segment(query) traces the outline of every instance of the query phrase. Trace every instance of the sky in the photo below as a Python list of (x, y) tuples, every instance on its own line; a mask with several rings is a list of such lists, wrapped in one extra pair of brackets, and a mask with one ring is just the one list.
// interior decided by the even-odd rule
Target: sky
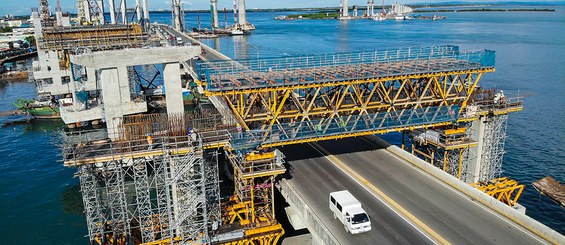
[[(308, 7), (335, 7), (339, 6), (339, 0), (246, 0), (247, 9), (256, 8), (285, 8)], [(0, 0), (0, 17), (7, 14), (18, 15), (30, 15), (32, 7), (39, 7), (40, 0)], [(182, 0), (185, 9), (209, 9), (209, 0)], [(170, 0), (148, 0), (149, 10), (167, 10), (171, 9), (170, 4)], [(67, 11), (72, 13), (76, 13), (76, 0), (60, 0), (63, 11)], [(218, 9), (229, 8), (233, 8), (233, 0), (218, 0)], [(424, 1), (410, 0), (394, 0), (395, 2), (411, 4), (424, 2), (428, 3), (437, 2), (444, 2), (440, 0), (428, 0)], [(349, 0), (350, 5), (366, 5), (366, 0)], [(48, 0), (51, 12), (55, 10), (56, 0)], [(127, 0), (128, 7), (135, 5), (135, 0)], [(508, 0), (518, 2), (532, 2), (532, 0)], [(550, 2), (556, 0), (543, 0), (538, 2)], [(386, 4), (391, 4), (393, 0), (386, 0)], [(118, 7), (120, 0), (114, 0)], [(501, 1), (483, 1), (495, 3)], [(106, 7), (109, 0), (104, 0)], [(472, 0), (475, 2), (482, 0)]]

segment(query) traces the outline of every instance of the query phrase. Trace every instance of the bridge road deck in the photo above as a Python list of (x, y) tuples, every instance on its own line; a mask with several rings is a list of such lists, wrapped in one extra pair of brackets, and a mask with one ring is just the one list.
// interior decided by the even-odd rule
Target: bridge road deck
[[(467, 196), (455, 190), (405, 161), (400, 159), (380, 146), (362, 137), (345, 139), (338, 141), (325, 141), (318, 144), (345, 163), (354, 171), (375, 186), (451, 244), (543, 244), (548, 243), (536, 235), (512, 222)], [(433, 242), (399, 216), (337, 167), (309, 144), (286, 146), (282, 149), (290, 165), (290, 182), (297, 190), (336, 238), (343, 244), (378, 244), (429, 244)], [(330, 192), (347, 189), (359, 200), (371, 218), (372, 230), (368, 233), (356, 235), (347, 234), (341, 223), (333, 218), (328, 206), (328, 196)]]

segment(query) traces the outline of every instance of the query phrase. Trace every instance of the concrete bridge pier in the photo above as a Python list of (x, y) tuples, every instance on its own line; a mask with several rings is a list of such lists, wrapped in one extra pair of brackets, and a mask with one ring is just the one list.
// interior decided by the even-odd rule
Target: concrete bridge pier
[[(104, 109), (104, 116), (106, 120), (109, 138), (115, 139), (118, 135), (117, 129), (119, 124), (121, 123), (121, 117), (125, 114), (122, 110), (122, 103), (126, 103), (130, 100), (129, 91), (129, 82), (127, 78), (127, 67), (115, 67), (113, 68), (102, 69), (100, 72), (100, 76), (102, 92), (102, 97), (104, 101), (103, 107)], [(127, 91), (128, 95), (124, 97)]]
[[(143, 94), (138, 94), (133, 90), (128, 71), (128, 67), (153, 64), (164, 64), (163, 74), (167, 105), (167, 113), (172, 114), (184, 113), (184, 106), (182, 97), (181, 74), (180, 63), (193, 58), (201, 53), (201, 48), (197, 46), (187, 46), (185, 47), (138, 49), (129, 49), (114, 51), (104, 51), (72, 56), (71, 63), (85, 67), (88, 74), (92, 74), (99, 70), (100, 74), (98, 80), (101, 91), (102, 108), (98, 107), (81, 110), (61, 110), (61, 116), (66, 124), (105, 118), (107, 125), (108, 137), (113, 140), (119, 137), (117, 130), (122, 120), (123, 116), (140, 113), (147, 111), (147, 106)], [(89, 75), (89, 79), (96, 76)]]

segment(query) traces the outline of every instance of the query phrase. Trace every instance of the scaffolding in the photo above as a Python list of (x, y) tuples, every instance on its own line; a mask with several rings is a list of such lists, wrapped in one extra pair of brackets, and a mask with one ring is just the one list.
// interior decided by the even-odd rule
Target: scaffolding
[(412, 154), (417, 156), (423, 159), (446, 172), (459, 179), (465, 179), (467, 174), (467, 162), (464, 160), (468, 158), (469, 152), (469, 148), (477, 145), (477, 142), (472, 140), (466, 135), (467, 128), (447, 128), (443, 128), (429, 129), (428, 130), (420, 129), (412, 130), (407, 132), (403, 132), (402, 139), (402, 146), (404, 150), (407, 144), (405, 136), (408, 136), (408, 140), (410, 144)]
[[(418, 129), (404, 132), (403, 137), (403, 147), (410, 145), (412, 149), (412, 153), (439, 168), (462, 180), (468, 180), (475, 179), (481, 181), (488, 181), (502, 177), (502, 166), (508, 114), (522, 109), (522, 98), (517, 96), (508, 98), (501, 92), (497, 92), (493, 89), (483, 89), (478, 87), (469, 98), (468, 105), (459, 115), (457, 121), (458, 128), (451, 126), (444, 126), (429, 130)], [(479, 168), (478, 173), (469, 173), (469, 165), (474, 162), (478, 162)], [(405, 134), (409, 140), (405, 142)]]
[(199, 126), (204, 133), (208, 129), (220, 127), (221, 119), (215, 126), (212, 112), (201, 111), (184, 115), (153, 114), (125, 117), (120, 126), (121, 137), (114, 141), (107, 140), (107, 132), (103, 130), (71, 132), (66, 135), (63, 150), (65, 161), (65, 166), (78, 168), (76, 175), (80, 180), (90, 242), (98, 244), (198, 244), (207, 242), (222, 223), (221, 214), (217, 155), (212, 152), (204, 153), (203, 140), (193, 129), (188, 130), (186, 126)]
[[(159, 145), (152, 149), (152, 144), (141, 142), (127, 142), (147, 151), (158, 151), (158, 154), (150, 155), (139, 154), (142, 150), (133, 151), (124, 148), (124, 144), (111, 144), (109, 149), (114, 152), (130, 152), (128, 159), (118, 154), (110, 159), (102, 159), (90, 164), (77, 165), (77, 175), (80, 181), (90, 241), (100, 244), (137, 244), (173, 238), (184, 244), (208, 239), (208, 210), (217, 210), (218, 203), (214, 204), (206, 198), (206, 194), (218, 191), (210, 187), (218, 184), (218, 177), (206, 175), (217, 175), (217, 166), (213, 164), (204, 164), (201, 142), (188, 137), (174, 139), (154, 139)], [(180, 148), (187, 149), (180, 153)]]
[(504, 148), (506, 137), (506, 132), (508, 117), (508, 115), (499, 115), (497, 116), (487, 117), (485, 123), (485, 127), (483, 139), (484, 143), (483, 143), (481, 159), (482, 162), (480, 170), (479, 179), (483, 181), (495, 179), (501, 177), (503, 172), (502, 167), (503, 157), (505, 152)]
[(269, 151), (252, 151), (244, 153), (240, 151), (231, 149), (226, 151), (229, 160), (234, 170), (234, 178), (235, 194), (230, 197), (228, 201), (223, 203), (223, 218), (224, 222), (223, 231), (226, 233), (235, 230), (241, 230), (240, 236), (236, 240), (220, 236), (216, 238), (215, 242), (221, 244), (276, 244), (285, 231), (275, 218), (274, 204), (274, 190), (275, 178), (277, 175), (285, 173), (286, 169), (283, 164), (284, 155), (279, 150)]

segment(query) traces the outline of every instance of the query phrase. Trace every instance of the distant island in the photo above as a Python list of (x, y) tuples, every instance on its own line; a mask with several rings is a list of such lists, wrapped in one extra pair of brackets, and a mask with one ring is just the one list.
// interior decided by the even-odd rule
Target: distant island
[[(545, 8), (538, 8), (541, 6), (564, 5), (557, 2), (552, 2), (541, 4), (511, 2), (501, 2), (494, 4), (485, 4), (491, 7), (498, 6), (521, 5), (519, 6), (529, 5), (539, 7), (537, 8), (510, 8), (506, 9), (498, 8), (484, 8), (485, 3), (452, 3), (422, 4), (409, 4), (405, 6), (413, 8), (415, 13), (442, 12), (555, 12), (555, 9)], [(264, 9), (256, 8), (246, 9), (247, 12), (315, 12), (317, 13), (296, 14), (288, 15), (298, 19), (332, 19), (339, 11), (340, 7), (314, 7), (304, 8), (268, 8)], [(209, 13), (210, 9), (184, 9), (184, 13)], [(11, 19), (19, 20), (29, 19), (29, 15), (23, 15), (19, 16), (13, 16)], [(151, 10), (150, 13), (171, 13), (171, 10)], [(218, 13), (231, 13), (234, 9), (218, 9)], [(359, 6), (359, 10), (366, 10), (366, 6)], [(69, 13), (72, 17), (76, 17), (77, 13)], [(323, 16), (319, 14), (330, 13), (330, 16)], [(452, 8), (450, 9), (436, 9), (438, 8)], [(468, 8), (473, 6), (478, 8)], [(298, 18), (301, 14), (303, 18)], [(455, 8), (460, 7), (459, 10)]]
[(556, 10), (554, 9), (526, 9), (522, 8), (512, 9), (497, 9), (481, 8), (479, 9), (442, 9), (434, 10), (420, 9), (416, 9), (415, 8), (414, 13), (420, 13), (439, 12), (553, 12)]
[(339, 17), (339, 13), (335, 12), (321, 12), (317, 13), (313, 13), (295, 14), (286, 15), (285, 20), (304, 19), (336, 19)]

